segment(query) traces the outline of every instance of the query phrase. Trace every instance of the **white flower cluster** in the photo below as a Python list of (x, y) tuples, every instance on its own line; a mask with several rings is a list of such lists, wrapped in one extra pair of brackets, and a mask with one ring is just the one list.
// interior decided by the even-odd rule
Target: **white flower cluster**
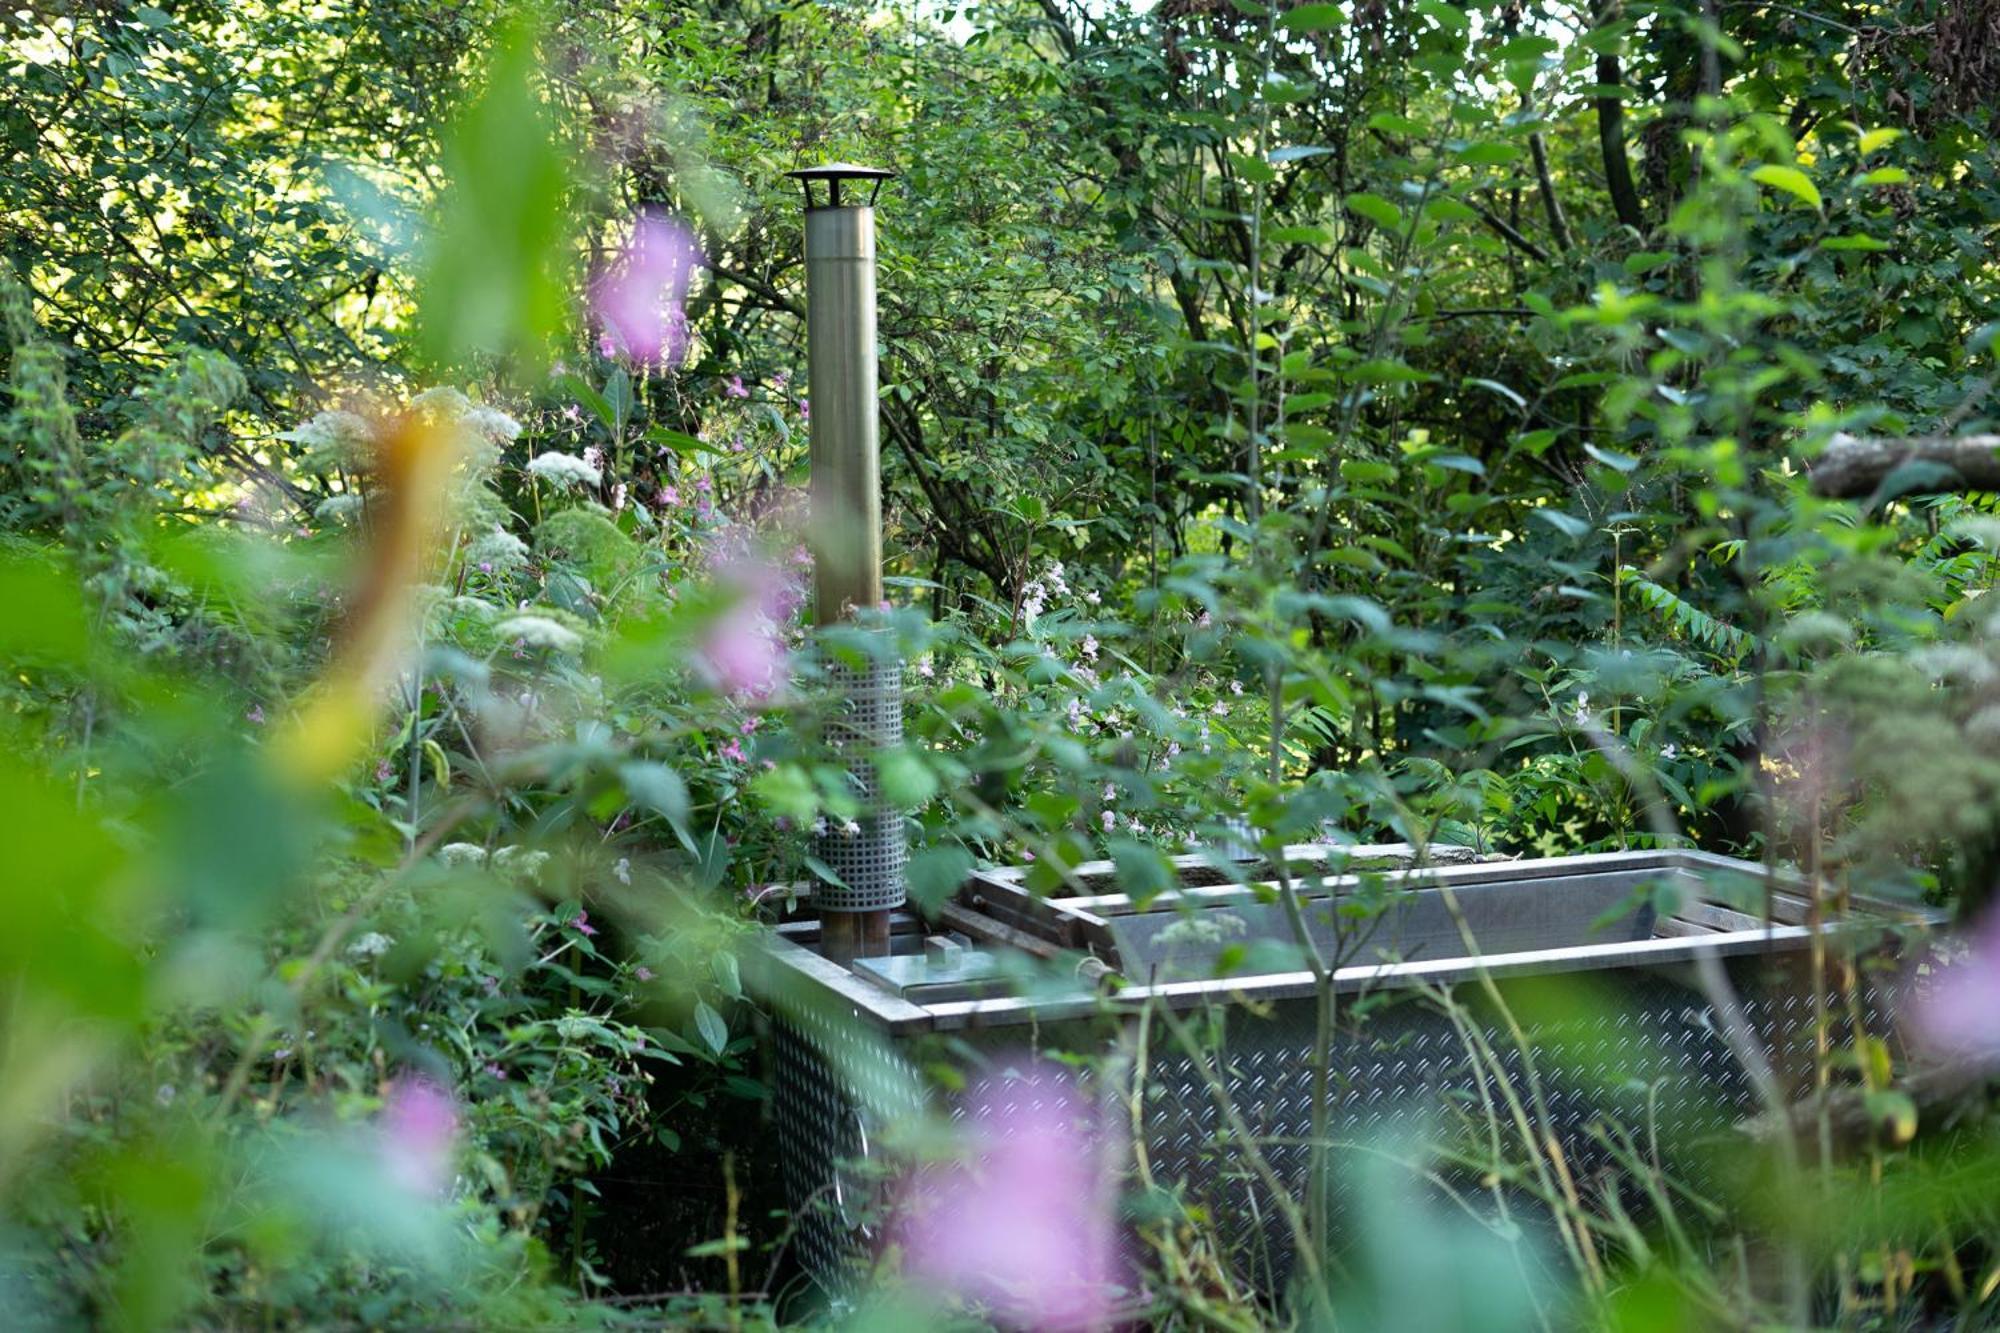
[(348, 947), (347, 952), (352, 956), (364, 958), (380, 957), (392, 947), (393, 941), (390, 937), (379, 932), (367, 932), (354, 940)]
[(344, 524), (355, 520), (363, 506), (363, 499), (358, 493), (345, 492), (328, 497), (315, 506), (313, 513), (316, 520), (323, 524)]
[(602, 473), (583, 459), (553, 451), (549, 451), (539, 455), (530, 462), (527, 469), (530, 474), (564, 489), (599, 486)]
[(438, 851), (439, 861), (448, 868), (465, 868), (483, 866), (488, 858), (487, 850), (478, 844), (466, 842), (456, 842), (442, 845)]
[(375, 441), (374, 428), (367, 419), (351, 411), (330, 409), (318, 413), (296, 430), (284, 433), (279, 437), (302, 445), (306, 452), (303, 462), (308, 469), (321, 473), (339, 468), (357, 469), (368, 461)]
[(549, 852), (529, 849), (517, 846), (508, 846), (496, 850), (491, 857), (491, 863), (494, 868), (516, 880), (539, 883), (541, 872), (550, 859)]
[(1056, 560), (1041, 577), (1027, 584), (1022, 591), (1021, 611), (1025, 627), (1032, 628), (1043, 613), (1051, 596), (1066, 597), (1070, 594), (1062, 562)]
[(441, 420), (449, 421), (459, 418), (471, 408), (470, 400), (462, 391), (450, 386), (434, 386), (413, 398), (409, 404), (413, 412)]
[(472, 543), (468, 551), (468, 560), (475, 566), (501, 572), (516, 569), (527, 563), (529, 556), (529, 547), (521, 540), (495, 523), (490, 530)]
[(509, 443), (519, 437), (523, 428), (517, 419), (505, 412), (495, 408), (482, 406), (468, 409), (459, 418), (460, 425), (464, 428), (497, 443)]
[(583, 641), (577, 632), (549, 617), (531, 614), (523, 614), (510, 617), (496, 625), (495, 633), (504, 640), (516, 640), (529, 646), (567, 652), (579, 649)]

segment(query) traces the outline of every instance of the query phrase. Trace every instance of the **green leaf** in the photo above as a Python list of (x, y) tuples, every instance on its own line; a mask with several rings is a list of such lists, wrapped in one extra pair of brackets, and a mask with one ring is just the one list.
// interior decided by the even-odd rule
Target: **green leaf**
[(443, 156), (447, 182), (441, 217), (425, 264), (419, 299), (420, 346), (427, 360), (440, 367), (458, 367), (480, 356), (516, 356), (529, 374), (540, 371), (551, 339), (564, 325), (573, 284), (568, 271), (572, 250), (566, 226), (569, 172), (537, 81), (542, 64), (534, 21), (522, 16), (501, 31), (474, 86), (479, 92), (457, 119)]
[(974, 868), (974, 857), (965, 848), (953, 845), (925, 848), (912, 856), (906, 868), (905, 883), (911, 901), (925, 916), (931, 916), (962, 887)]
[(1818, 243), (1820, 249), (1835, 252), (1845, 251), (1878, 252), (1890, 249), (1889, 243), (1865, 234), (1858, 233), (1849, 235), (1826, 238)]
[(1479, 213), (1461, 201), (1448, 195), (1440, 195), (1427, 203), (1422, 210), (1424, 216), (1438, 222), (1448, 222), (1469, 223), (1481, 221)]
[(1378, 113), (1369, 117), (1365, 123), (1368, 128), (1387, 133), (1414, 138), (1423, 138), (1426, 133), (1426, 128), (1423, 124), (1407, 117), (1391, 113)]
[(1336, 243), (1336, 237), (1327, 227), (1316, 225), (1291, 225), (1271, 228), (1266, 235), (1273, 243), (1281, 244), (1331, 245)]
[(705, 1001), (697, 999), (694, 1010), (694, 1023), (701, 1037), (716, 1055), (722, 1055), (728, 1043), (728, 1029), (724, 1019)]
[(1477, 377), (1469, 377), (1463, 382), (1467, 385), (1479, 387), (1503, 396), (1521, 410), (1525, 411), (1528, 405), (1526, 400), (1517, 392), (1506, 385), (1492, 379)]
[(1360, 192), (1346, 196), (1344, 203), (1347, 209), (1367, 219), (1385, 231), (1400, 231), (1403, 224), (1403, 218), (1400, 210), (1388, 200), (1372, 193)]
[(1135, 905), (1142, 907), (1176, 884), (1177, 879), (1170, 863), (1155, 847), (1129, 838), (1119, 837), (1111, 840), (1109, 848), (1116, 870), (1119, 889), (1133, 898)]
[(1335, 150), (1329, 147), (1310, 145), (1293, 145), (1274, 149), (1268, 155), (1268, 160), (1275, 165), (1333, 153)]
[(1298, 5), (1283, 14), (1279, 20), (1280, 25), (1290, 32), (1297, 33), (1324, 31), (1337, 27), (1344, 21), (1341, 5), (1331, 3), (1307, 3)]
[(1470, 166), (1496, 166), (1515, 162), (1521, 155), (1521, 150), (1513, 145), (1492, 141), (1481, 141), (1469, 145), (1455, 154), (1460, 163)]
[(750, 784), (751, 791), (773, 812), (800, 822), (810, 821), (819, 812), (819, 799), (809, 774), (796, 764), (782, 764), (759, 775)]
[(1870, 154), (1900, 139), (1904, 132), (1900, 129), (1892, 127), (1882, 127), (1862, 132), (1859, 141), (1859, 151), (1864, 155)]
[(1751, 171), (1751, 178), (1758, 183), (1789, 194), (1818, 210), (1824, 210), (1821, 194), (1807, 175), (1795, 167), (1767, 163)]
[(937, 792), (938, 782), (928, 765), (904, 747), (898, 746), (883, 750), (874, 761), (882, 792), (891, 804), (904, 808), (914, 808), (930, 800)]
[(647, 761), (632, 761), (622, 765), (619, 770), (619, 779), (633, 803), (651, 808), (676, 825), (685, 824), (689, 809), (689, 797), (685, 784), (677, 773), (663, 764)]
[(1436, 22), (1447, 31), (1456, 34), (1462, 34), (1469, 29), (1469, 19), (1462, 9), (1439, 0), (1417, 0), (1416, 10)]
[(1592, 530), (1589, 523), (1561, 510), (1545, 507), (1536, 507), (1530, 510), (1530, 515), (1541, 520), (1565, 535), (1574, 538), (1580, 538)]

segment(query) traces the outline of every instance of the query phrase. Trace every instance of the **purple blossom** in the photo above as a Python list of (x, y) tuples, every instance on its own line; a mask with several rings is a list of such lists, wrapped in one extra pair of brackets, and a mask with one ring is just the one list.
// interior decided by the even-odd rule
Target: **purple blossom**
[(389, 759), (383, 758), (378, 760), (375, 770), (375, 780), (382, 783), (386, 783), (392, 780), (394, 776), (394, 769)]
[(496, 1063), (488, 1062), (483, 1067), (485, 1073), (496, 1080), (506, 1080), (508, 1076), (506, 1070)]
[(1910, 1013), (1912, 1035), (1916, 1044), (1935, 1055), (1988, 1070), (2000, 1069), (2000, 911), (1992, 911), (1965, 941), (1969, 949), (1964, 956), (1941, 968), (1917, 996)]
[(246, 720), (255, 725), (262, 725), (267, 721), (261, 705), (253, 705), (245, 714)]
[(670, 507), (677, 506), (680, 502), (680, 497), (677, 486), (671, 485), (663, 485), (658, 492), (658, 502), (661, 507)]
[(631, 237), (619, 262), (594, 286), (592, 303), (605, 328), (605, 342), (641, 360), (669, 365), (677, 362), (687, 342), (685, 303), (694, 269), (702, 262), (698, 246), (690, 229), (658, 208), (645, 208), (635, 217)]
[(1067, 1070), (1023, 1060), (1023, 1074), (986, 1077), (968, 1093), (967, 1151), (959, 1163), (919, 1174), (903, 1199), (896, 1230), (911, 1278), (934, 1291), (987, 1304), (1003, 1324), (1041, 1329), (1073, 1329), (1103, 1326), (1110, 1314), (1122, 1266), (1115, 1231), (1115, 1181), (1106, 1152), (1107, 1140)]
[(376, 1152), (388, 1178), (414, 1196), (431, 1198), (441, 1195), (450, 1182), (459, 1118), (453, 1097), (436, 1083), (418, 1074), (395, 1079), (385, 1089), (385, 1105), (376, 1125)]
[(749, 397), (749, 393), (740, 375), (729, 376), (725, 383), (725, 395), (730, 398), (741, 399)]
[(567, 923), (569, 927), (588, 937), (595, 937), (599, 932), (595, 927), (589, 924), (587, 911), (580, 909), (576, 916)]
[(810, 422), (810, 404), (809, 399), (805, 397), (801, 397), (799, 401), (799, 410), (802, 421)]
[(712, 623), (698, 648), (697, 667), (712, 686), (736, 698), (757, 700), (769, 697), (782, 683), (786, 659), (780, 627), (796, 606), (796, 596), (776, 569), (760, 562), (739, 559), (718, 570), (718, 576), (735, 599)]
[(642, 964), (635, 969), (634, 974), (635, 979), (641, 982), (649, 982), (655, 979), (656, 974), (647, 966)]
[(720, 752), (723, 758), (738, 762), (745, 762), (747, 758), (738, 741), (732, 737), (721, 748)]

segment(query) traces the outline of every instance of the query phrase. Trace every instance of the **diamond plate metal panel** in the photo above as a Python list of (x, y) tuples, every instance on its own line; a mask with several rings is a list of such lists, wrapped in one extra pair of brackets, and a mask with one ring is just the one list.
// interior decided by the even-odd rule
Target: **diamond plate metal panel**
[[(1521, 1000), (1520, 983), (1501, 984), (1510, 1010), (1522, 1024), (1551, 1129), (1579, 1189), (1597, 1190), (1614, 1160), (1599, 1129), (1619, 1123), (1681, 1180), (1701, 1187), (1712, 1156), (1692, 1149), (1757, 1110), (1755, 1092), (1703, 995), (1684, 982), (1641, 969), (1606, 969), (1587, 976), (1598, 1003), (1552, 1016)], [(1336, 1176), (1345, 1146), (1423, 1139), (1489, 1147), (1485, 1105), (1490, 1099), (1505, 1126), (1511, 1124), (1501, 1082), (1531, 1111), (1530, 1060), (1476, 984), (1453, 992), (1475, 1042), (1435, 1003), (1410, 992), (1342, 1027), (1330, 1050), (1329, 1127)], [(875, 1242), (869, 1172), (845, 1165), (875, 1151), (880, 1139), (869, 1129), (915, 1110), (881, 1088), (847, 1088), (833, 1075), (835, 1029), (808, 1025), (787, 1030), (781, 1041), (777, 1095), (786, 1166), (809, 1270), (835, 1296), (853, 1297)], [(1254, 1280), (1281, 1283), (1291, 1267), (1291, 1241), (1264, 1188), (1251, 1174), (1195, 1061), (1157, 1042), (1148, 1062), (1142, 1134), (1155, 1179), (1218, 1219), (1244, 1219), (1230, 1236), (1234, 1265)], [(1267, 1017), (1228, 1007), (1220, 1073), (1232, 1101), (1288, 1193), (1304, 1194), (1312, 1129), (1314, 1017), (1310, 999), (1272, 1005)], [(1814, 1043), (1812, 1002), (1785, 971), (1753, 957), (1729, 967), (1745, 1015), (1788, 1094), (1810, 1090)], [(1871, 980), (1860, 998), (1869, 1031), (1884, 1032), (1894, 997), (1889, 982)], [(1026, 1025), (967, 1035), (982, 1046), (1020, 1045), (1032, 1037)], [(1838, 1005), (1831, 1016), (1835, 1048), (1852, 1039), (1847, 1014)], [(1501, 1145), (1517, 1161), (1523, 1156), (1517, 1136)], [(1336, 1244), (1347, 1227), (1337, 1211), (1333, 1220)], [(1476, 1171), (1458, 1183), (1479, 1195)], [(1061, 1035), (1042, 1031), (1042, 1044), (1061, 1046)]]

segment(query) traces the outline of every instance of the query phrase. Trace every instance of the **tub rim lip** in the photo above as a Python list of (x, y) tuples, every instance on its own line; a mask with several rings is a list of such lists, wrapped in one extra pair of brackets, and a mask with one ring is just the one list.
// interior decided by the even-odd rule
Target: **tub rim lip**
[[(1253, 1004), (1309, 997), (1315, 993), (1313, 975), (1303, 970), (1127, 986), (1109, 995), (1082, 988), (1073, 996), (1007, 996), (929, 1003), (911, 1001), (830, 962), (784, 933), (783, 926), (758, 941), (764, 965), (788, 974), (844, 1009), (849, 1019), (895, 1036), (1108, 1016), (1132, 1016), (1152, 1002), (1183, 1010), (1214, 1002)], [(1754, 929), (1560, 946), (1495, 954), (1461, 954), (1437, 958), (1352, 965), (1333, 972), (1336, 990), (1348, 994), (1374, 989), (1456, 984), (1476, 978), (1667, 968), (1691, 964), (1703, 956), (1727, 958), (1759, 953), (1790, 953), (1805, 947), (1814, 933), (1809, 926), (1775, 920)], [(1328, 896), (1364, 877), (1421, 878), (1426, 884), (1477, 885), (1516, 879), (1559, 878), (1615, 871), (1681, 870), (1723, 872), (1761, 880), (1769, 874), (1763, 865), (1690, 849), (1658, 849), (1316, 876), (1312, 897)], [(1880, 935), (1896, 927), (1930, 929), (1948, 922), (1948, 912), (1850, 895), (1850, 907), (1864, 914), (1821, 927), (1823, 935)], [(1082, 899), (1039, 899), (1018, 887), (1011, 890), (1036, 912), (1090, 933), (1105, 926), (1104, 917), (1136, 912), (1129, 895), (1098, 895)], [(1146, 911), (1169, 909), (1182, 900), (1217, 906), (1254, 897), (1257, 883), (1171, 890), (1149, 901)], [(1807, 907), (1805, 883), (1781, 870), (1773, 876), (1773, 904), (1795, 919)], [(990, 879), (977, 882), (995, 892), (1002, 886)]]

